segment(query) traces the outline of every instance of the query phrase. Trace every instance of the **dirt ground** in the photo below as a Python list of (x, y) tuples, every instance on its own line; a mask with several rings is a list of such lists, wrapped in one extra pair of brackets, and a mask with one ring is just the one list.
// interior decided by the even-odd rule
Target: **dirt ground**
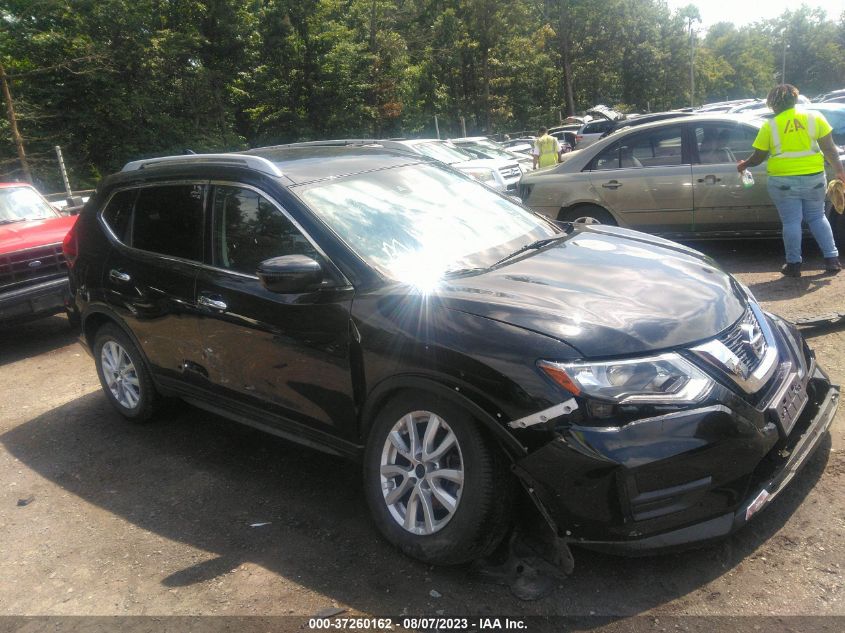
[[(782, 496), (740, 533), (717, 545), (676, 555), (626, 559), (575, 549), (575, 572), (548, 597), (534, 602), (519, 601), (504, 587), (484, 583), (463, 568), (433, 569), (400, 555), (378, 537), (366, 510), (357, 466), (280, 440), (187, 406), (173, 408), (150, 426), (132, 426), (118, 417), (101, 393), (91, 358), (81, 349), (63, 316), (0, 330), (0, 616), (313, 615), (330, 609), (349, 614), (608, 616), (611, 622), (638, 615), (657, 631), (662, 620), (675, 623), (668, 630), (684, 628), (673, 616), (845, 616), (843, 597), (845, 554), (845, 423), (840, 409), (828, 439)], [(782, 257), (778, 242), (727, 242), (693, 245), (711, 255), (749, 287), (766, 308), (792, 319), (844, 310), (845, 273), (833, 278), (820, 275), (820, 257), (811, 253), (802, 280), (785, 279), (776, 273)], [(845, 327), (808, 333), (819, 360), (837, 383), (845, 383)]]

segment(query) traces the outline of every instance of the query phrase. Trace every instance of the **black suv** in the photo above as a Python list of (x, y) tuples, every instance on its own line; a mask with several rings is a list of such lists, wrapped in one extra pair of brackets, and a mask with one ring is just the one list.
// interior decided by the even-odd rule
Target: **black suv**
[(508, 530), (516, 502), (537, 504), (562, 540), (617, 551), (636, 551), (685, 545), (731, 533), (780, 492), (817, 445), (833, 419), (839, 397), (795, 327), (762, 310), (748, 291), (707, 257), (678, 244), (617, 227), (556, 225), (528, 211), (510, 199), (439, 163), (375, 146), (270, 147), (239, 154), (181, 156), (135, 162), (103, 181), (66, 242), (74, 300), (82, 325), (82, 341), (93, 354), (105, 394), (121, 415), (138, 422), (150, 418), (163, 396), (181, 397), (194, 405), (320, 450), (362, 462), (365, 494), (377, 526), (386, 537), (411, 556), (434, 563), (459, 563), (490, 553)]

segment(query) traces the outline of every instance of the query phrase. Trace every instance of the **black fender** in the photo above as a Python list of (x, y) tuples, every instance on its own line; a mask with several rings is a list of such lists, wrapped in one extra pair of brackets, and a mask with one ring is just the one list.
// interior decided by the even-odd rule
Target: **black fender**
[(528, 449), (504, 427), (504, 421), (498, 420), (479, 404), (472, 400), (470, 396), (458, 386), (450, 386), (432, 377), (420, 375), (403, 375), (387, 378), (373, 388), (368, 395), (361, 410), (360, 419), (361, 439), (365, 444), (369, 434), (372, 421), (381, 407), (393, 393), (402, 390), (426, 391), (443, 398), (466, 410), (490, 433), (513, 462), (527, 455)]

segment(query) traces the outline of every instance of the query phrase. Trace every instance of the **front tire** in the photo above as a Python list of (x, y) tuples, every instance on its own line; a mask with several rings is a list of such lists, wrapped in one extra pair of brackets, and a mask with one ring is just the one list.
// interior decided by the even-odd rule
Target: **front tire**
[(482, 557), (492, 552), (504, 536), (510, 524), (513, 493), (513, 481), (507, 470), (503, 453), (483, 434), (475, 420), (457, 405), (434, 396), (405, 391), (388, 403), (376, 417), (365, 452), (364, 481), (366, 498), (377, 527), (388, 540), (409, 556), (430, 564), (455, 565)]
[(159, 399), (149, 373), (139, 351), (126, 334), (114, 324), (105, 324), (96, 332), (94, 343), (94, 355), (97, 372), (103, 389), (112, 406), (122, 415), (129, 420), (136, 423), (146, 422), (152, 417), (158, 405)]

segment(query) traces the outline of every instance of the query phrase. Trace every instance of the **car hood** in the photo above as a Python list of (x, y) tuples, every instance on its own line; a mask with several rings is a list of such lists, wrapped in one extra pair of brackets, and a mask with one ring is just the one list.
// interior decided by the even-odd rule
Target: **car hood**
[(683, 246), (632, 231), (617, 229), (585, 227), (550, 248), (531, 252), (502, 266), (478, 275), (449, 280), (439, 293), (444, 307), (511, 324), (556, 338), (575, 348), (586, 358), (642, 354), (692, 343), (713, 337), (737, 321), (746, 309), (747, 301), (737, 283), (710, 259)]
[(517, 166), (517, 159), (510, 160), (502, 159), (476, 159), (452, 163), (451, 166), (458, 169), (485, 168), (491, 168), (497, 170), (511, 168)]
[(61, 243), (76, 220), (78, 216), (64, 216), (42, 220), (28, 221), (4, 225), (0, 225), (0, 254), (8, 253), (51, 244)]

